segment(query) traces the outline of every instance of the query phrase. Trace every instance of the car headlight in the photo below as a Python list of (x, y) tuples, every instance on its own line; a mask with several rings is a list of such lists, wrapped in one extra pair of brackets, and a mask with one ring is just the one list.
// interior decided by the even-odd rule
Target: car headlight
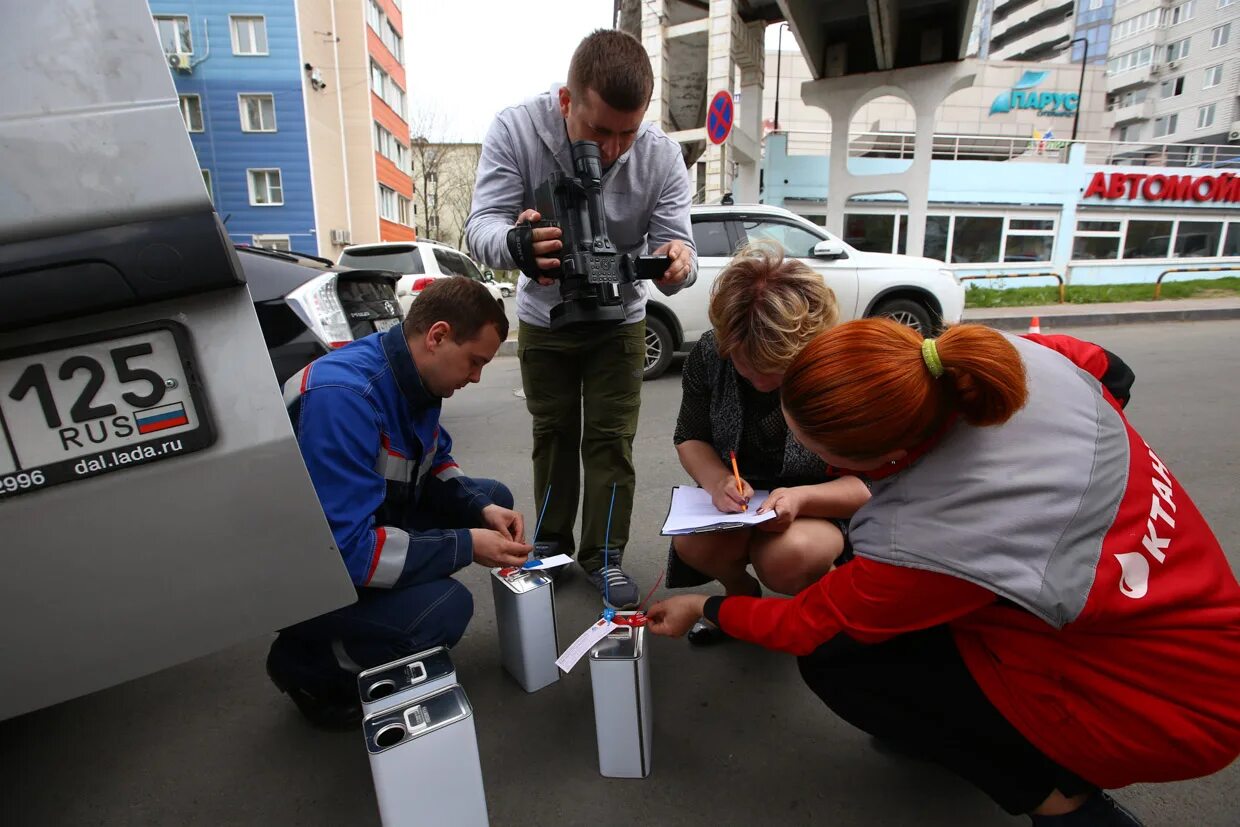
[(287, 295), (286, 301), (297, 315), (323, 344), (330, 349), (341, 347), (353, 341), (353, 336), (337, 291), (337, 275), (329, 273), (311, 279)]

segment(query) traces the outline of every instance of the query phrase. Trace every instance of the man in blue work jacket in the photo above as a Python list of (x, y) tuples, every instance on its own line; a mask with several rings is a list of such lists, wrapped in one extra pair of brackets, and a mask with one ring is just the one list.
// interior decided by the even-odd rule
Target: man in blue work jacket
[(490, 567), (522, 564), (532, 548), (525, 543), (523, 515), (513, 509), (513, 495), (501, 482), (465, 476), (451, 456), (452, 440), (440, 424), (441, 401), (471, 382), (477, 382), (509, 330), (504, 312), (481, 284), (462, 277), (436, 279), (420, 293), (400, 327), (372, 335), (316, 360), (286, 382), (284, 392), (305, 464), (359, 597), (356, 603), (281, 631), (266, 660), (269, 676), (312, 722), (326, 726), (349, 726), (360, 719), (356, 673), (436, 645), (453, 646), (463, 634), (474, 610), (470, 592), (450, 575), (473, 562)]

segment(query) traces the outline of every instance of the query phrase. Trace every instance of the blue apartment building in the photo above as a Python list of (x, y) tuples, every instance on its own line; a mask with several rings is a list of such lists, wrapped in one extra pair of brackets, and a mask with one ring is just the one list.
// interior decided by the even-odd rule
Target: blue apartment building
[(297, 14), (293, 0), (151, 0), (149, 4), (180, 99), (182, 112), (211, 198), (233, 242), (279, 249), (317, 250), (316, 231)]

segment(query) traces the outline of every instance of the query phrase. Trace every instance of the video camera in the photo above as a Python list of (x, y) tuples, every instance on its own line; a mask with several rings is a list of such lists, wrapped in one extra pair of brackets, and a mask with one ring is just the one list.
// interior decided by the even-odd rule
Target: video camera
[(672, 262), (668, 256), (635, 256), (618, 253), (608, 236), (602, 188), (602, 169), (598, 144), (591, 141), (577, 141), (570, 144), (575, 176), (571, 177), (557, 171), (535, 189), (536, 208), (543, 218), (532, 227), (557, 227), (561, 228), (560, 270), (541, 271), (541, 275), (559, 279), (562, 302), (551, 309), (550, 324), (553, 331), (575, 324), (624, 321), (625, 310), (618, 286), (640, 280), (660, 278)]

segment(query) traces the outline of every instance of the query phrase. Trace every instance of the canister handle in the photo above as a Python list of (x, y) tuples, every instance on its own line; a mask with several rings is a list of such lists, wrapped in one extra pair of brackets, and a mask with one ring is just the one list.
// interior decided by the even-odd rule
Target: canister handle
[(411, 735), (427, 728), (430, 723), (430, 717), (426, 706), (421, 704), (412, 706), (405, 710), (404, 717), (406, 728)]
[(408, 677), (411, 685), (415, 685), (426, 680), (427, 676), (426, 667), (422, 661), (415, 661), (407, 666)]

